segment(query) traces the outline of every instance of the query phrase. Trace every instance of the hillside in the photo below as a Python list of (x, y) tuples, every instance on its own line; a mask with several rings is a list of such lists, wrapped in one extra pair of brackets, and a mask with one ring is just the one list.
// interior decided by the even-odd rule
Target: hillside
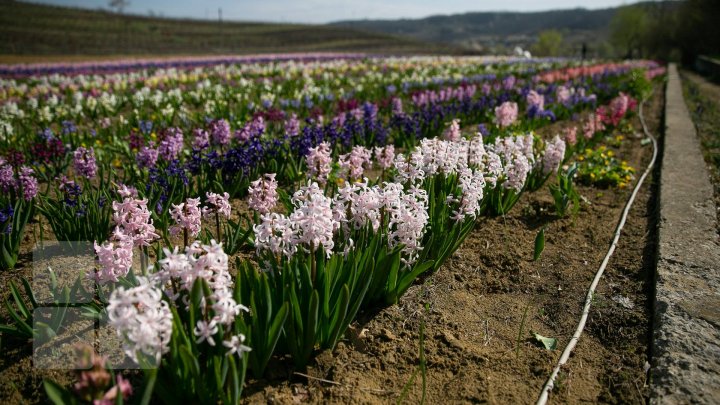
[(196, 20), (167, 19), (114, 14), (109, 12), (49, 6), (6, 0), (0, 0), (0, 55), (49, 55), (150, 55), (228, 54), (283, 52), (338, 51), (381, 53), (458, 53), (458, 49), (454, 47), (428, 45), (417, 40), (397, 37), (391, 34), (368, 32), (358, 29), (336, 26), (323, 26), (292, 24), (274, 24), (243, 22), (215, 22)]
[[(433, 16), (421, 19), (381, 20), (360, 20), (335, 22), (331, 26), (353, 28), (394, 35), (403, 35), (422, 41), (446, 43), (492, 53), (505, 51), (515, 46), (528, 47), (533, 44), (541, 31), (551, 29), (559, 30), (564, 35), (566, 47), (571, 51), (579, 49), (583, 42), (599, 48), (609, 35), (609, 25), (618, 8), (611, 8), (592, 10), (580, 8), (539, 12), (473, 12), (461, 14)], [(645, 3), (644, 7), (656, 7), (658, 3)]]

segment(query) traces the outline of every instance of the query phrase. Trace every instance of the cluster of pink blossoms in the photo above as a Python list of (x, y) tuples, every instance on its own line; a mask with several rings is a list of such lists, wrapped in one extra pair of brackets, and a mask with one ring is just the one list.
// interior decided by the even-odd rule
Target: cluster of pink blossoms
[(240, 142), (245, 142), (253, 138), (261, 136), (264, 132), (266, 128), (265, 122), (263, 116), (257, 116), (248, 123), (242, 127), (235, 131), (234, 137)]
[(384, 195), (383, 190), (378, 186), (368, 187), (366, 178), (363, 182), (346, 183), (339, 189), (333, 200), (332, 206), (333, 210), (333, 216), (341, 229), (346, 233), (350, 232), (351, 228), (357, 230), (369, 224), (376, 233), (381, 225), (381, 210), (384, 206)]
[(156, 365), (162, 356), (169, 351), (169, 344), (172, 334), (173, 318), (167, 302), (162, 299), (162, 291), (150, 280), (144, 277), (137, 277), (139, 285), (128, 289), (119, 285), (110, 296), (107, 311), (110, 326), (114, 328), (121, 339), (123, 348), (127, 356), (138, 364), (140, 356), (155, 360)]
[(396, 179), (402, 183), (408, 183), (416, 184), (428, 177), (433, 176), (439, 173), (448, 174), (456, 173), (468, 164), (468, 148), (469, 144), (467, 140), (462, 140), (458, 142), (451, 142), (436, 138), (431, 139), (423, 139), (418, 147), (412, 151), (407, 163), (402, 155), (396, 156), (395, 166), (397, 173)]
[(194, 150), (200, 150), (204, 149), (208, 147), (210, 142), (210, 137), (209, 132), (201, 128), (197, 128), (192, 131), (193, 139), (191, 145)]
[(285, 134), (290, 137), (294, 137), (300, 134), (300, 122), (296, 113), (292, 113), (289, 118), (285, 123)]
[(453, 196), (449, 196), (449, 202), (459, 203), (459, 207), (454, 211), (451, 218), (457, 221), (462, 221), (467, 217), (475, 218), (480, 212), (481, 206), (481, 202), (484, 196), (484, 189), (486, 185), (484, 173), (480, 170), (467, 167), (462, 170), (458, 179), (462, 195), (459, 200)]
[(534, 108), (538, 111), (543, 111), (544, 107), (544, 96), (540, 94), (534, 90), (530, 90), (526, 98), (527, 105), (528, 109), (535, 107)]
[(404, 183), (417, 184), (427, 177), (441, 173), (446, 175), (459, 174), (466, 168), (472, 166), (484, 173), (486, 183), (494, 187), (498, 178), (502, 173), (503, 167), (500, 159), (493, 150), (486, 150), (483, 140), (482, 135), (478, 133), (470, 139), (461, 139), (456, 142), (444, 141), (436, 138), (422, 140), (420, 145), (411, 154), (407, 161), (403, 155), (398, 155), (394, 163), (397, 172), (395, 180)]
[(545, 150), (542, 161), (542, 172), (546, 175), (557, 171), (559, 168), (564, 158), (566, 148), (566, 144), (557, 134), (552, 140), (546, 143)]
[(339, 155), (339, 163), (341, 171), (345, 174), (347, 178), (354, 180), (361, 179), (365, 170), (370, 168), (372, 164), (372, 151), (362, 146), (354, 146), (349, 154)]
[(37, 179), (34, 176), (34, 170), (27, 166), (21, 166), (20, 172), (18, 176), (18, 180), (17, 184), (23, 193), (23, 198), (25, 201), (29, 201), (35, 197), (39, 191)]
[(262, 215), (260, 224), (254, 226), (255, 239), (258, 252), (266, 250), (278, 255), (292, 256), (297, 250), (301, 246), (312, 252), (321, 247), (323, 248), (328, 257), (332, 254), (334, 246), (333, 233), (338, 228), (338, 223), (334, 217), (332, 207), (332, 200), (324, 195), (316, 182), (310, 182), (296, 191), (291, 200), (294, 206), (293, 212), (288, 216), (271, 213)]
[(125, 379), (119, 374), (116, 375), (114, 387), (111, 374), (106, 369), (106, 358), (97, 355), (92, 347), (88, 346), (82, 346), (75, 349), (78, 355), (77, 374), (78, 380), (73, 386), (74, 391), (80, 399), (87, 402), (91, 402), (95, 405), (111, 405), (117, 403), (119, 394), (126, 402), (132, 394), (132, 387), (129, 381)]
[(211, 136), (213, 144), (223, 146), (229, 144), (231, 137), (231, 130), (230, 125), (228, 121), (224, 119), (221, 119), (211, 122), (209, 132)]
[(114, 201), (112, 206), (114, 211), (113, 216), (115, 227), (110, 241), (101, 245), (95, 242), (94, 247), (101, 270), (89, 272), (88, 276), (100, 284), (111, 282), (117, 282), (119, 277), (127, 275), (133, 263), (133, 247), (147, 246), (160, 236), (155, 231), (151, 215), (147, 207), (147, 199), (137, 199), (137, 191), (123, 185), (117, 192), (124, 199), (120, 202)]
[(24, 200), (29, 201), (37, 195), (39, 189), (37, 180), (34, 176), (34, 170), (27, 166), (22, 166), (17, 179), (15, 179), (13, 167), (9, 164), (8, 164), (4, 158), (0, 157), (0, 190), (5, 193), (14, 190), (18, 192), (22, 191), (23, 197)]
[[(348, 184), (340, 188), (333, 202), (333, 215), (339, 226), (347, 234), (352, 229), (360, 229), (370, 224), (374, 232), (386, 232), (388, 236), (388, 244), (391, 249), (402, 244), (403, 261), (408, 265), (413, 263), (422, 247), (421, 243), (429, 218), (427, 211), (428, 197), (424, 190), (412, 187), (409, 192), (405, 192), (401, 183), (385, 183), (381, 186), (368, 187), (366, 178), (365, 182)], [(352, 240), (347, 240), (347, 248), (351, 248), (353, 244)], [(387, 217), (387, 225), (383, 224), (383, 216)], [(382, 230), (380, 226), (388, 226)]]
[(559, 103), (564, 104), (568, 103), (569, 102), (572, 95), (571, 90), (567, 87), (563, 85), (560, 85), (556, 90), (556, 98)]
[(269, 173), (251, 183), (249, 189), (249, 197), (248, 204), (250, 208), (255, 210), (262, 214), (270, 213), (276, 205), (278, 200), (278, 194), (277, 190), (278, 184), (275, 178), (277, 174), (273, 173)]
[(618, 96), (611, 100), (608, 106), (601, 106), (595, 111), (602, 123), (617, 126), (626, 114), (628, 110), (633, 110), (637, 103), (636, 101), (621, 91)]
[(295, 192), (291, 200), (295, 208), (291, 214), (290, 219), (296, 231), (297, 239), (298, 243), (307, 246), (312, 251), (322, 246), (327, 255), (330, 256), (334, 247), (333, 232), (336, 228), (337, 224), (333, 217), (331, 205), (333, 201), (324, 195), (316, 182), (311, 182), (306, 186), (302, 187)]
[(136, 156), (136, 161), (139, 168), (152, 168), (156, 165), (159, 155), (159, 149), (152, 147), (154, 146), (152, 143), (148, 146), (143, 146), (138, 152)]
[(524, 136), (515, 136), (496, 139), (495, 143), (491, 148), (501, 159), (503, 170), (503, 176), (502, 186), (506, 189), (513, 189), (517, 192), (521, 192), (524, 187), (527, 177), (535, 163), (535, 157), (533, 147), (534, 141), (532, 133)]
[(7, 193), (17, 187), (17, 183), (14, 174), (13, 168), (4, 158), (0, 157), (0, 189), (3, 193)]
[(577, 126), (571, 126), (573, 127), (569, 127), (565, 128), (564, 133), (565, 142), (569, 145), (574, 146), (577, 142), (577, 133), (578, 129)]
[(133, 262), (133, 249), (132, 242), (129, 238), (125, 238), (115, 242), (110, 242), (100, 245), (95, 242), (93, 247), (98, 258), (98, 263), (100, 267), (100, 271), (88, 273), (90, 277), (99, 284), (103, 284), (109, 282), (117, 282), (119, 278), (128, 274)]
[[(231, 326), (242, 311), (250, 311), (247, 307), (237, 303), (233, 297), (233, 281), (228, 269), (228, 255), (222, 250), (222, 245), (213, 240), (210, 245), (203, 245), (196, 241), (186, 248), (184, 253), (177, 253), (180, 248), (176, 247), (171, 251), (165, 247), (164, 251), (165, 259), (159, 261), (160, 268), (158, 272), (153, 275), (153, 279), (164, 288), (166, 294), (174, 303), (185, 302), (179, 298), (184, 294), (189, 294), (197, 280), (201, 279), (205, 281), (213, 293), (205, 299), (201, 315), (202, 319), (198, 320), (194, 328), (197, 343), (205, 342), (212, 347), (216, 345), (215, 339), (219, 330), (219, 325), (228, 326), (227, 331), (233, 331)], [(243, 344), (246, 338), (243, 334), (231, 334), (222, 337), (224, 346), (228, 349), (227, 355), (236, 354), (241, 357), (251, 349)]]
[(258, 252), (267, 251), (276, 256), (292, 257), (297, 251), (297, 237), (292, 223), (288, 217), (282, 214), (274, 213), (261, 214), (261, 223), (253, 226), (256, 247)]
[(74, 168), (77, 174), (86, 178), (91, 179), (95, 177), (97, 173), (97, 166), (93, 147), (87, 149), (83, 147), (79, 147), (73, 154), (74, 160)]
[(165, 130), (164, 138), (160, 142), (158, 149), (160, 156), (164, 159), (168, 161), (172, 160), (178, 157), (184, 146), (183, 133), (181, 129), (172, 127)]
[(388, 228), (388, 242), (390, 249), (402, 245), (403, 256), (401, 260), (408, 266), (413, 264), (422, 248), (421, 242), (429, 220), (428, 207), (428, 196), (425, 190), (413, 187), (407, 192), (403, 192), (399, 186), (391, 187), (385, 186), (385, 209), (389, 212), (390, 218)]
[(231, 206), (229, 202), (229, 195), (226, 191), (222, 195), (220, 194), (210, 192), (206, 192), (206, 205), (202, 209), (202, 216), (206, 218), (218, 214), (224, 216), (225, 218), (229, 218), (231, 214)]
[(391, 103), (392, 105), (392, 114), (395, 116), (404, 116), (402, 99), (397, 97), (396, 97), (394, 98), (393, 98)]
[(511, 125), (517, 121), (518, 113), (518, 105), (514, 102), (506, 101), (499, 106), (495, 108), (495, 121), (497, 125), (501, 128), (505, 128)]
[(123, 237), (119, 236), (115, 239), (120, 240), (126, 237), (130, 239), (135, 247), (148, 246), (160, 236), (155, 231), (150, 212), (147, 207), (147, 199), (138, 199), (132, 189), (122, 186), (118, 192), (124, 199), (120, 202), (114, 201), (112, 205), (114, 211), (113, 218), (116, 226), (114, 235), (123, 235)]
[(453, 119), (450, 124), (446, 131), (444, 132), (443, 136), (446, 140), (454, 142), (459, 141), (461, 138), (460, 119)]
[(326, 142), (322, 142), (316, 147), (309, 149), (305, 158), (308, 171), (308, 176), (317, 180), (321, 184), (326, 184), (331, 170), (332, 159), (330, 145)]
[(201, 232), (201, 219), (200, 198), (188, 198), (185, 203), (173, 204), (170, 210), (170, 214), (175, 223), (176, 224), (169, 228), (170, 234), (174, 236), (181, 234), (185, 231), (192, 237), (196, 237)]
[(374, 154), (375, 160), (380, 168), (383, 170), (387, 170), (391, 167), (395, 158), (395, 152), (394, 145), (387, 145), (384, 147), (374, 147)]
[(521, 192), (523, 188), (528, 175), (532, 167), (525, 156), (521, 154), (515, 154), (511, 160), (504, 165), (505, 180), (502, 186), (507, 189), (514, 189), (517, 193)]
[(601, 115), (597, 114), (589, 114), (583, 126), (583, 134), (585, 139), (592, 139), (594, 135), (598, 132), (605, 130), (605, 126), (603, 123)]

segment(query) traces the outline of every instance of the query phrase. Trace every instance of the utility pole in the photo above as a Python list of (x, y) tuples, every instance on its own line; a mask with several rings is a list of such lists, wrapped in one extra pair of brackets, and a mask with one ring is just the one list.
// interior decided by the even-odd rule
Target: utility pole
[(222, 31), (222, 8), (218, 7), (218, 38), (219, 47), (220, 49), (224, 48), (224, 39)]

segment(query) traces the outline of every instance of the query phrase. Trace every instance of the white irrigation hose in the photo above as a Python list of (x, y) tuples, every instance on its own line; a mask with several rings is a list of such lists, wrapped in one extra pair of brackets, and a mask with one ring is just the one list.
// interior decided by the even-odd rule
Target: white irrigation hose
[(566, 363), (575, 347), (584, 329), (590, 310), (591, 304), (595, 290), (616, 247), (629, 212), (639, 190), (648, 174), (650, 173), (656, 161), (658, 150), (656, 139), (651, 135), (647, 128), (643, 115), (643, 102), (639, 107), (639, 115), (644, 133), (652, 142), (653, 146), (653, 156), (647, 168), (637, 183), (629, 199), (626, 204), (616, 230), (613, 240), (607, 253), (591, 284), (586, 297), (581, 318), (574, 334), (564, 350), (555, 368), (545, 384), (535, 405), (545, 405), (548, 399), (549, 393), (553, 390), (555, 381), (561, 367)]

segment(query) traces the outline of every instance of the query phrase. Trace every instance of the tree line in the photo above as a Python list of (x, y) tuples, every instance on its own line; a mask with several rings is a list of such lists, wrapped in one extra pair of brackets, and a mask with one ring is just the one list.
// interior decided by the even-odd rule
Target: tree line
[[(699, 55), (706, 55), (720, 59), (720, 0), (684, 0), (676, 1), (644, 2), (619, 8), (610, 23), (607, 41), (588, 44), (593, 49), (591, 56), (629, 58), (649, 58), (665, 61), (677, 61), (691, 65)], [(551, 56), (567, 54), (569, 50), (564, 45), (562, 33), (557, 30), (547, 30), (540, 33), (537, 41), (531, 49), (539, 56)]]

